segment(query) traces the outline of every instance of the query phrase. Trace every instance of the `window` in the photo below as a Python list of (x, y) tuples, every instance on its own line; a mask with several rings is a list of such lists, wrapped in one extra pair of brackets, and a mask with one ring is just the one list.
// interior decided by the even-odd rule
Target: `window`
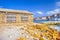
[(7, 13), (6, 21), (9, 22), (16, 22), (16, 15), (12, 13), (12, 15), (10, 12), (8, 15)]
[(25, 15), (21, 17), (21, 21), (28, 21), (28, 17), (29, 16)]

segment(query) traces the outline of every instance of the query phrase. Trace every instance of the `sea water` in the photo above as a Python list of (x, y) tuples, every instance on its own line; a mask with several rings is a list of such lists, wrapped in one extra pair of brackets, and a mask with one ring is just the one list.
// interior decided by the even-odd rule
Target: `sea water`
[(51, 22), (60, 22), (58, 21), (54, 21), (50, 20), (52, 21), (44, 20), (34, 20), (35, 23), (40, 23)]

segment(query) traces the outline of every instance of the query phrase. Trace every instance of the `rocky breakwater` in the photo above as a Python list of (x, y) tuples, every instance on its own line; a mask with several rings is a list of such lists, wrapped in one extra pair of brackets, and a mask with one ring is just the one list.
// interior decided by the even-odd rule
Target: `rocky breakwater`
[(54, 30), (47, 27), (45, 26), (47, 25), (41, 25), (43, 24), (39, 25), (34, 25), (30, 26), (32, 25), (19, 26), (4, 26), (0, 27), (0, 40), (55, 40), (58, 34), (57, 35), (57, 31)]

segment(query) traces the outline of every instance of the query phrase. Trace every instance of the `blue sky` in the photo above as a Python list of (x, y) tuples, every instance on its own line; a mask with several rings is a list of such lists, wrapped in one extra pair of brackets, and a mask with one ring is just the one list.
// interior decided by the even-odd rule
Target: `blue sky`
[(6, 8), (11, 9), (24, 10), (32, 12), (34, 15), (34, 17), (37, 17), (50, 15), (54, 13), (60, 12), (59, 9), (60, 11), (59, 7), (60, 9), (60, 0), (0, 0), (0, 8)]

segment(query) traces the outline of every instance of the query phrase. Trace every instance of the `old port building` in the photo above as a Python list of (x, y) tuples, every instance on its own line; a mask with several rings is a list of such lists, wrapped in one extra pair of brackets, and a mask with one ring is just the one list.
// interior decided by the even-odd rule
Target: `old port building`
[[(28, 11), (22, 11), (22, 10), (3, 9), (3, 8), (0, 8), (0, 23), (1, 23), (1, 26), (3, 24), (5, 25), (7, 23), (7, 25), (10, 25), (11, 24), (12, 25), (13, 24), (13, 25), (18, 25), (19, 22), (19, 26), (20, 24), (23, 24), (23, 23), (26, 24), (26, 23), (32, 23), (33, 22), (33, 14), (31, 12), (28, 12)], [(12, 23), (12, 24), (11, 23)]]

